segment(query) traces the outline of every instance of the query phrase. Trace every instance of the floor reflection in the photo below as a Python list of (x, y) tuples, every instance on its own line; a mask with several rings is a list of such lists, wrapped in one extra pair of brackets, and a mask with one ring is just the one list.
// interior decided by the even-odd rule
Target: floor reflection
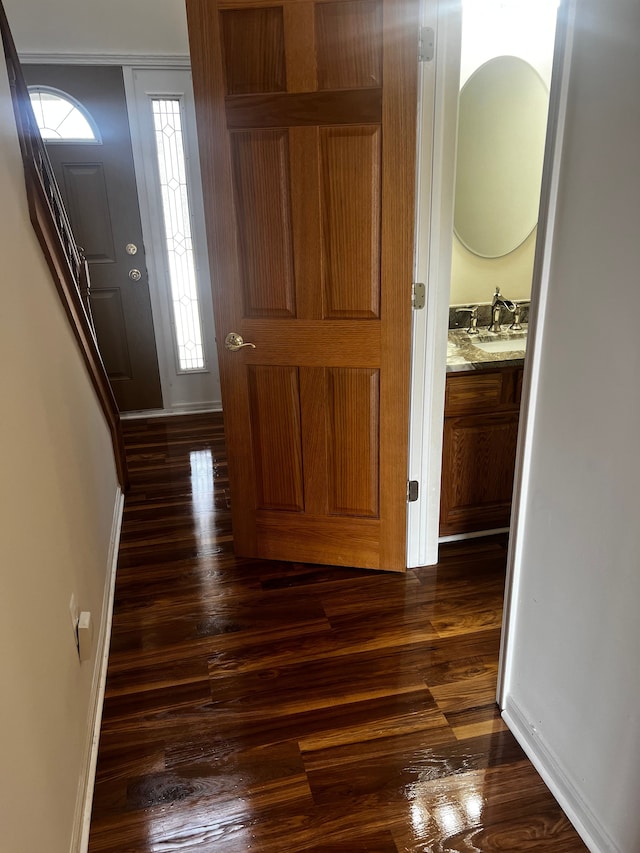
[(211, 524), (205, 525), (204, 522), (210, 521), (215, 509), (214, 502), (214, 467), (212, 453), (210, 449), (191, 451), (189, 455), (193, 511), (195, 520), (199, 527), (196, 531), (196, 536), (201, 530), (205, 536), (211, 533)]
[(439, 567), (409, 570), (405, 575), (235, 558), (227, 499), (228, 477), (222, 418), (202, 415), (126, 424), (125, 432), (132, 479), (121, 538), (114, 622), (94, 800), (90, 853), (243, 853), (252, 849), (261, 853), (477, 853), (481, 852), (580, 853), (586, 850), (502, 720), (494, 700), (506, 549), (502, 540), (452, 545), (443, 550)]
[(482, 791), (483, 773), (472, 772), (450, 777), (444, 784), (440, 780), (414, 784), (410, 790), (409, 797), (412, 801), (410, 811), (413, 828), (416, 838), (449, 838), (467, 829), (476, 828), (481, 825), (484, 803)]

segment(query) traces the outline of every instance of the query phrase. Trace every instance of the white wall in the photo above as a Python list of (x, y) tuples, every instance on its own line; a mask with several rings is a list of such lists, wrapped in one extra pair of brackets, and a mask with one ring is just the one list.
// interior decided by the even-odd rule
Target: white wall
[(3, 0), (19, 54), (96, 54), (133, 55), (188, 55), (188, 43), (185, 4), (184, 0)]
[(2, 297), (0, 328), (0, 670), (2, 697), (0, 704), (0, 847), (7, 853), (68, 853), (79, 791), (86, 764), (97, 672), (96, 657), (80, 664), (75, 649), (68, 602), (73, 592), (82, 610), (92, 611), (97, 636), (108, 580), (109, 548), (117, 496), (117, 482), (109, 434), (28, 217), (22, 171), (4, 62), (0, 67), (0, 241)]
[(556, 225), (551, 245), (548, 298), (541, 322), (540, 379), (529, 429), (530, 463), (525, 470), (516, 536), (515, 586), (509, 630), (505, 691), (507, 711), (556, 792), (590, 838), (591, 850), (637, 853), (640, 848), (640, 616), (640, 329), (640, 101), (638, 97), (640, 10), (637, 0), (579, 0), (568, 93), (565, 145), (561, 164)]

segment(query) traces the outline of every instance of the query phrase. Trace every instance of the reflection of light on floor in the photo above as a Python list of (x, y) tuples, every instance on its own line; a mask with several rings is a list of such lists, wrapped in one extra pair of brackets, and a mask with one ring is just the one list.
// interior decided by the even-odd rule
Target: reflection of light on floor
[(197, 838), (198, 849), (214, 850), (224, 841), (227, 850), (227, 844), (233, 841), (235, 851), (248, 851), (252, 849), (254, 840), (251, 833), (252, 813), (250, 803), (242, 799), (234, 800), (228, 803), (218, 803), (214, 812), (205, 797), (194, 802), (187, 821), (183, 810), (173, 811), (170, 805), (157, 809), (153, 815), (148, 814), (147, 839), (145, 849), (152, 853), (165, 853), (169, 850), (177, 850), (188, 847), (193, 849), (191, 842)]
[(434, 832), (444, 838), (448, 838), (466, 829), (477, 827), (482, 817), (483, 807), (483, 799), (480, 786), (468, 777), (467, 773), (434, 783), (418, 784), (412, 787), (410, 797), (413, 801), (410, 808), (411, 821), (417, 838), (431, 837)]
[(212, 453), (210, 449), (190, 451), (191, 486), (192, 490), (192, 507), (194, 519), (194, 528), (197, 540), (199, 546), (209, 543), (212, 537), (212, 525), (214, 517), (214, 485)]
[(411, 806), (411, 818), (414, 830), (417, 836), (420, 837), (426, 833), (427, 825), (425, 818), (426, 817), (422, 806), (420, 802), (414, 802)]
[(459, 803), (447, 803), (436, 807), (435, 812), (436, 820), (444, 836), (447, 837), (460, 831), (465, 825), (462, 810)]
[(466, 798), (464, 803), (467, 814), (470, 821), (475, 822), (479, 821), (482, 815), (483, 805), (482, 797), (477, 793), (475, 793), (470, 795)]

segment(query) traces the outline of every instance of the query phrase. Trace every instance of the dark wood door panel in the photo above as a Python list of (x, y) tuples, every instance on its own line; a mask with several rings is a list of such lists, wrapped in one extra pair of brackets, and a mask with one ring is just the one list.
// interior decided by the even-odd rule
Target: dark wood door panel
[(221, 27), (221, 43), (224, 54), (226, 93), (230, 95), (270, 92), (281, 92), (286, 90), (286, 77), (283, 10), (276, 5), (269, 8), (258, 8), (225, 10), (220, 13)]
[(380, 173), (381, 135), (379, 125), (365, 126), (320, 128), (320, 190), (322, 221), (322, 268), (324, 275), (324, 317), (334, 319), (341, 318), (378, 318), (380, 303), (380, 220), (381, 216)]
[(276, 509), (300, 512), (304, 510), (299, 378), (297, 367), (268, 367), (252, 366), (248, 369), (249, 391), (251, 411), (252, 442), (255, 456), (257, 495), (257, 508), (262, 509)]
[(334, 368), (327, 371), (328, 386), (325, 397), (328, 403), (328, 432), (329, 494), (328, 509), (330, 514), (344, 516), (379, 517), (379, 371), (371, 369), (356, 369)]
[(242, 274), (244, 312), (246, 317), (295, 317), (295, 286), (293, 264), (289, 166), (289, 143), (286, 129), (235, 132), (229, 135), (233, 167), (234, 191)]
[(318, 60), (318, 89), (323, 90), (332, 90), (382, 86), (382, 3), (377, 0), (347, 0), (347, 2), (320, 3), (316, 5), (317, 56)]

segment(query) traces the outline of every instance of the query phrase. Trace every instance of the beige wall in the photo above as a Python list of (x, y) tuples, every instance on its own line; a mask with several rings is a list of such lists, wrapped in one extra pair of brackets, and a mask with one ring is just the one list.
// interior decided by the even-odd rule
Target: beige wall
[(28, 218), (22, 172), (4, 64), (0, 64), (0, 270), (2, 301), (0, 313), (0, 448), (1, 460), (0, 495), (0, 730), (2, 734), (0, 786), (0, 848), (8, 853), (68, 853), (78, 789), (85, 762), (92, 684), (96, 670), (95, 658), (80, 665), (74, 645), (69, 604), (73, 592), (82, 610), (91, 610), (97, 635), (108, 574), (108, 553), (117, 493), (117, 482), (109, 434)]
[(452, 305), (465, 305), (491, 302), (496, 286), (499, 286), (503, 295), (510, 299), (522, 301), (530, 298), (536, 234), (535, 230), (521, 246), (509, 254), (501, 258), (489, 259), (480, 257), (467, 250), (454, 234), (452, 250), (451, 293), (450, 301)]
[(3, 0), (19, 53), (57, 53), (159, 55), (188, 55), (188, 47), (185, 0), (81, 0)]

